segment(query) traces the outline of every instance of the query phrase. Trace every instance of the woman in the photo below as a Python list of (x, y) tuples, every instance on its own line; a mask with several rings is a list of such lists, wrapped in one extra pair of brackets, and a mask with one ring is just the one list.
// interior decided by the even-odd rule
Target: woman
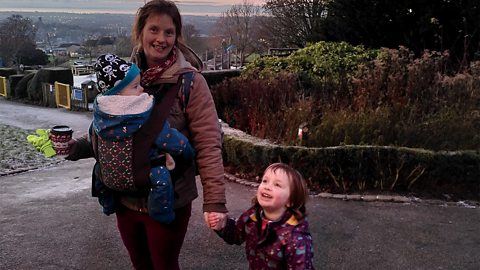
[[(132, 37), (135, 47), (131, 59), (142, 71), (141, 83), (147, 93), (154, 95), (157, 102), (161, 100), (163, 87), (175, 84), (185, 72), (195, 72), (187, 102), (181, 90), (177, 95), (168, 118), (170, 125), (187, 136), (196, 151), (196, 163), (203, 187), (204, 193), (203, 211), (206, 223), (210, 215), (226, 216), (224, 177), (224, 171), (221, 153), (221, 138), (217, 115), (213, 99), (205, 79), (198, 71), (202, 66), (201, 60), (185, 44), (182, 38), (182, 25), (180, 13), (173, 2), (162, 0), (151, 0), (138, 10), (134, 25)], [(185, 166), (174, 181), (175, 191), (175, 220), (169, 225), (157, 222), (148, 215), (146, 206), (147, 197), (121, 195), (120, 201), (122, 209), (116, 211), (118, 227), (124, 244), (129, 252), (130, 258), (135, 269), (179, 269), (178, 259), (191, 214), (192, 202), (198, 195), (195, 180), (196, 169), (193, 163)], [(75, 144), (68, 159), (74, 160), (83, 157), (92, 152), (90, 147), (82, 147), (88, 140), (79, 140)]]

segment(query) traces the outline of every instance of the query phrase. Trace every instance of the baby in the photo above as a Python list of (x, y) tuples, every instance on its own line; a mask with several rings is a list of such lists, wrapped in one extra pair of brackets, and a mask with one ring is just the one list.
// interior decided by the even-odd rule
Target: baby
[[(117, 142), (131, 138), (149, 118), (155, 105), (154, 97), (143, 92), (143, 88), (140, 84), (140, 70), (135, 64), (129, 63), (113, 54), (107, 54), (99, 56), (95, 65), (98, 89), (102, 92), (95, 98), (94, 105), (93, 130), (98, 135), (99, 141), (109, 141), (111, 144), (105, 143), (106, 147), (98, 147), (98, 156), (103, 176), (114, 171), (118, 171), (118, 167), (127, 155), (131, 155), (132, 147), (127, 147), (129, 153), (125, 153), (125, 148), (120, 148), (117, 152), (107, 145), (113, 145)], [(194, 151), (186, 137), (176, 129), (170, 127), (169, 123), (165, 120), (161, 131), (156, 138), (149, 154), (152, 166), (150, 173), (151, 190), (148, 197), (148, 214), (160, 222), (169, 223), (174, 220), (174, 192), (173, 185), (169, 171), (174, 169), (175, 163), (172, 156), (177, 156), (189, 160), (193, 159)], [(105, 182), (106, 187), (118, 190), (114, 183), (110, 185)]]

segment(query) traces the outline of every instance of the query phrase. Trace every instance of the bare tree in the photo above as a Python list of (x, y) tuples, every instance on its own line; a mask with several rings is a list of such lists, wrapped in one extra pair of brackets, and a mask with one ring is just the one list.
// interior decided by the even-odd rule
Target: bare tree
[(193, 24), (185, 24), (183, 27), (183, 35), (182, 35), (186, 44), (198, 54), (202, 54), (207, 48), (206, 41), (205, 43), (205, 38), (200, 37), (199, 32), (195, 27)]
[(264, 8), (271, 17), (266, 26), (270, 31), (277, 38), (276, 43), (282, 43), (286, 46), (294, 46), (303, 47), (308, 43), (323, 40), (323, 24), (327, 15), (327, 5), (333, 0), (267, 0), (264, 6)]
[(35, 41), (36, 30), (33, 25), (29, 18), (25, 18), (20, 15), (15, 14), (0, 22), (0, 58), (2, 58), (4, 62), (7, 66), (13, 64), (13, 63), (20, 64), (21, 59), (20, 58), (19, 51), (23, 48), (27, 47), (27, 45), (33, 45), (35, 48)]
[(120, 36), (122, 37), (117, 37), (117, 39), (115, 41), (115, 53), (120, 56), (125, 57), (127, 57), (131, 55), (133, 48), (132, 42), (131, 41), (131, 37), (127, 36)]
[(240, 66), (244, 64), (245, 58), (253, 52), (258, 39), (255, 34), (255, 22), (260, 14), (260, 6), (257, 6), (251, 3), (247, 0), (244, 0), (242, 4), (232, 6), (229, 10), (222, 14), (222, 15), (217, 22), (217, 28), (220, 34), (224, 37), (224, 41), (222, 43), (222, 48), (226, 53), (226, 50), (235, 50), (239, 57)]

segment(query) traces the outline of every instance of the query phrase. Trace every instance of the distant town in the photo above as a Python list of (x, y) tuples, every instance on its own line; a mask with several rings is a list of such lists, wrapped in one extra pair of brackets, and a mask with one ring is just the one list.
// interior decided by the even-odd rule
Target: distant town
[[(99, 39), (103, 37), (109, 37), (113, 38), (129, 36), (131, 31), (134, 18), (134, 14), (90, 14), (68, 13), (36, 12), (0, 12), (0, 22), (15, 13), (31, 20), (37, 30), (36, 37), (37, 48), (48, 51), (53, 48), (57, 48), (63, 44), (83, 44), (86, 40), (93, 39)], [(186, 15), (182, 17), (184, 25), (190, 24), (195, 26), (198, 36), (209, 36), (216, 22), (217, 17), (207, 16), (196, 16)]]

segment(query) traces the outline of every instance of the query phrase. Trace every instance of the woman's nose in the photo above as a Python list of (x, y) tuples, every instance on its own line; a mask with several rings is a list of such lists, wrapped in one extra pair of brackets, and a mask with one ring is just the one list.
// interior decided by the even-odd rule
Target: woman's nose
[(165, 42), (166, 38), (166, 34), (164, 33), (159, 33), (156, 37), (156, 41), (160, 43), (161, 43)]

